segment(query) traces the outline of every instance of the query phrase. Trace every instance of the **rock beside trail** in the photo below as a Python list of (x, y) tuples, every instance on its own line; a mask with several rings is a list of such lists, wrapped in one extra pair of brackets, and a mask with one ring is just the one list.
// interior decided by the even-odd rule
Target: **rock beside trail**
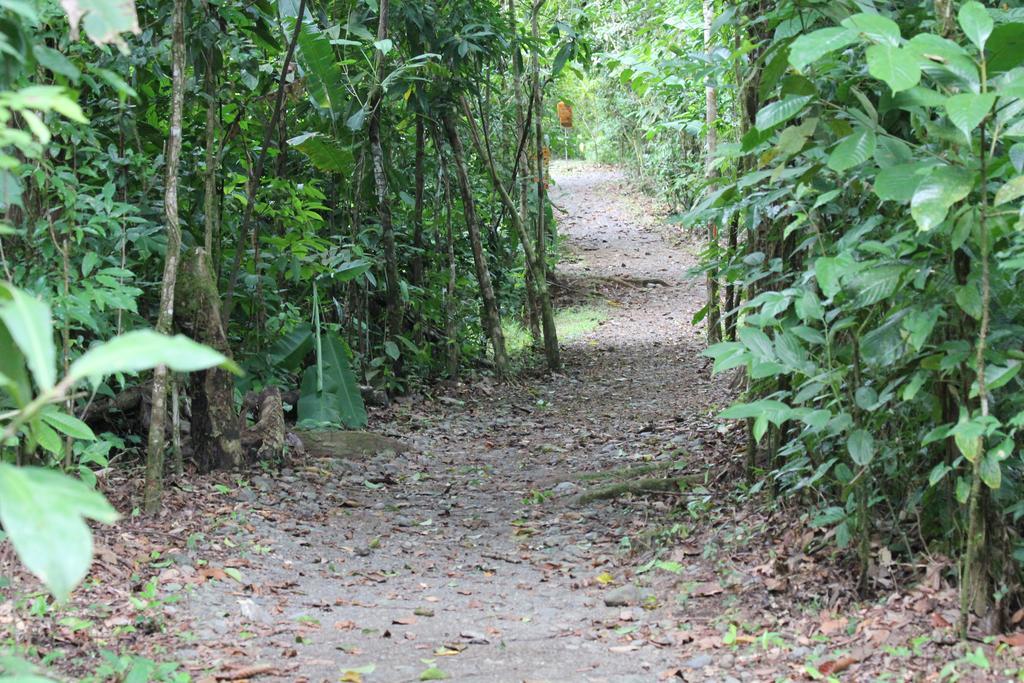
[(304, 431), (296, 433), (302, 441), (307, 452), (313, 457), (330, 457), (342, 459), (356, 459), (371, 458), (385, 452), (397, 454), (408, 452), (410, 448), (406, 442), (384, 435), (363, 431)]
[(606, 593), (603, 598), (604, 604), (609, 607), (618, 607), (633, 606), (638, 604), (642, 601), (643, 597), (640, 590), (633, 584), (627, 584), (611, 590)]

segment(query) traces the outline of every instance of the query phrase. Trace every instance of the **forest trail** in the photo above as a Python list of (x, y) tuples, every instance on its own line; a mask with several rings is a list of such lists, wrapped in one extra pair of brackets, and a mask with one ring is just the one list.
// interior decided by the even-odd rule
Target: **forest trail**
[[(737, 448), (718, 436), (711, 403), (721, 404), (727, 396), (712, 383), (702, 351), (702, 333), (689, 323), (702, 301), (703, 282), (686, 274), (696, 257), (684, 248), (670, 245), (647, 200), (631, 191), (620, 171), (604, 166), (560, 164), (553, 170), (558, 183), (552, 196), (568, 255), (558, 272), (564, 301), (603, 309), (608, 317), (600, 326), (564, 344), (565, 374), (507, 385), (485, 382), (461, 387), (436, 400), (410, 399), (375, 417), (370, 429), (399, 439), (409, 449), (358, 460), (310, 456), (278, 478), (253, 477), (237, 510), (250, 510), (233, 542), (245, 588), (232, 581), (207, 582), (179, 605), (193, 624), (194, 642), (178, 657), (208, 672), (265, 662), (273, 670), (259, 680), (359, 681), (421, 681), (441, 672), (454, 681), (569, 681), (648, 682), (695, 656), (687, 631), (714, 618), (700, 606), (675, 604), (661, 589), (644, 587), (652, 573), (633, 577), (637, 556), (627, 552), (670, 511), (664, 501), (602, 502), (580, 505), (573, 500), (591, 476), (633, 466), (680, 463), (702, 477), (707, 459)], [(675, 580), (711, 580), (697, 557)], [(710, 658), (691, 667), (700, 681)]]

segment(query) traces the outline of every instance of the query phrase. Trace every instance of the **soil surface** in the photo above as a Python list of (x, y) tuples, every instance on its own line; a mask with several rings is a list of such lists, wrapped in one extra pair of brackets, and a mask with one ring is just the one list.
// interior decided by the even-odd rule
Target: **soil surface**
[[(953, 676), (987, 679), (1017, 670), (989, 650), (988, 670), (970, 658), (975, 645), (957, 643), (949, 626), (956, 622), (955, 593), (942, 578), (951, 569), (937, 559), (913, 589), (899, 582), (908, 574), (894, 565), (878, 567), (873, 579), (879, 598), (867, 604), (854, 601), (854, 578), (835, 557), (824, 530), (809, 529), (804, 518), (739, 499), (738, 486), (744, 452), (742, 432), (714, 418), (734, 395), (726, 381), (711, 377), (702, 328), (690, 323), (704, 301), (704, 279), (691, 273), (697, 252), (615, 168), (565, 162), (554, 166), (553, 193), (565, 257), (557, 273), (559, 305), (600, 308), (608, 315), (600, 326), (563, 344), (564, 373), (501, 384), (485, 380), (448, 389), (444, 395), (412, 397), (374, 415), (371, 431), (388, 438), (371, 457), (319, 442), (302, 463), (276, 477), (254, 477), (236, 492), (235, 580), (206, 581), (177, 606), (192, 623), (191, 644), (177, 654), (200, 676), (260, 672), (260, 680), (401, 682), (439, 679), (512, 683), (800, 680), (842, 675), (851, 679), (937, 680), (944, 665)], [(623, 495), (586, 502), (580, 497), (621, 483), (684, 478), (685, 482), (660, 493)]]
[[(694, 656), (678, 646), (680, 608), (631, 580), (630, 538), (647, 530), (636, 508), (605, 502), (578, 504), (577, 494), (606, 482), (580, 477), (651, 465), (679, 467), (703, 476), (701, 459), (736, 450), (735, 440), (721, 438), (710, 407), (727, 396), (709, 377), (707, 360), (700, 355), (703, 333), (688, 322), (702, 304), (702, 282), (687, 274), (695, 259), (690, 250), (670, 244), (645, 198), (631, 194), (621, 173), (605, 167), (560, 165), (552, 197), (569, 256), (557, 274), (564, 300), (607, 309), (607, 318), (598, 328), (563, 345), (564, 374), (509, 386), (482, 381), (433, 401), (412, 400), (378, 416), (371, 428), (409, 445), (403, 454), (389, 450), (369, 459), (321, 458), (315, 470), (258, 481), (251, 507), (252, 538), (268, 552), (242, 571), (251, 590), (218, 582), (206, 584), (186, 600), (200, 643), (238, 643), (240, 631), (256, 634), (242, 642), (253, 661), (275, 663), (284, 678), (335, 681), (346, 672), (373, 665), (365, 680), (416, 681), (431, 667), (458, 681), (647, 681)], [(193, 657), (209, 666), (211, 653), (199, 644)]]
[[(827, 528), (812, 529), (810, 516), (745, 491), (743, 431), (714, 417), (734, 395), (726, 380), (711, 377), (701, 329), (690, 322), (704, 302), (703, 278), (689, 274), (697, 251), (659, 217), (658, 207), (634, 192), (614, 167), (556, 163), (553, 193), (564, 254), (557, 276), (558, 305), (601, 310), (603, 323), (563, 342), (563, 374), (524, 373), (510, 384), (481, 379), (404, 399), (371, 415), (370, 434), (321, 433), (303, 435), (304, 448), (283, 471), (179, 480), (168, 492), (164, 515), (154, 520), (130, 515), (138, 482), (112, 471), (101, 483), (126, 520), (98, 533), (94, 573), (68, 606), (40, 615), (39, 589), (0, 545), (0, 576), (13, 577), (8, 597), (0, 601), (0, 628), (9, 642), (73, 676), (96, 671), (104, 649), (178, 664), (201, 683), (223, 680), (396, 683), (436, 679), (506, 683), (645, 683), (657, 681), (948, 680), (1019, 680), (1021, 638), (961, 643), (952, 634), (957, 618), (953, 567), (940, 556), (902, 565), (879, 545), (870, 575), (871, 600), (857, 600), (848, 555), (836, 551)], [(143, 662), (107, 657), (108, 680), (179, 680), (135, 671)]]

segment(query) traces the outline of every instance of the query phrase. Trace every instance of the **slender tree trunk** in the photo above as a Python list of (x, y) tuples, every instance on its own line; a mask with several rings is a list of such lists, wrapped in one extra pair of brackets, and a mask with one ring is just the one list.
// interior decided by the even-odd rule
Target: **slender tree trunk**
[(442, 113), (442, 121), (453, 156), (456, 175), (463, 201), (464, 210), (484, 311), (484, 325), (493, 346), (496, 372), (501, 377), (508, 376), (508, 361), (498, 305), (492, 284), (481, 237), (479, 221), (475, 209), (475, 202), (465, 160), (464, 152), (453, 115), (449, 110)]
[(207, 254), (213, 254), (214, 235), (217, 231), (217, 224), (220, 218), (217, 194), (217, 131), (219, 120), (219, 101), (216, 76), (213, 65), (214, 50), (210, 48), (204, 50), (205, 64), (204, 84), (207, 101), (205, 139), (204, 210), (204, 247)]
[(424, 279), (423, 228), (425, 177), (425, 143), (426, 134), (425, 125), (422, 116), (417, 116), (416, 127), (415, 180), (413, 222), (413, 244), (414, 252), (411, 265), (411, 281), (416, 286), (422, 286)]
[[(510, 29), (512, 37), (512, 51), (513, 85), (517, 135), (522, 138), (529, 139), (528, 125), (525, 112), (526, 108), (523, 73), (524, 68), (520, 46), (516, 8), (516, 0), (508, 0), (507, 4)], [(540, 307), (537, 298), (534, 269), (529, 267), (526, 272), (526, 278), (529, 329), (535, 344), (540, 344), (542, 340)], [(530, 225), (528, 161), (521, 155), (516, 161), (519, 189), (519, 216), (523, 225)]]
[(446, 211), (446, 252), (448, 271), (448, 278), (444, 304), (445, 318), (446, 354), (448, 377), (452, 379), (458, 378), (459, 360), (459, 348), (457, 330), (457, 266), (452, 216), (453, 212), (453, 202), (447, 166), (439, 140), (435, 136), (435, 147), (439, 156), (438, 160), (439, 174), (443, 188)]
[[(547, 279), (547, 240), (546, 215), (547, 203), (544, 150), (542, 95), (539, 60), (536, 47), (532, 55), (532, 91), (534, 115), (534, 130), (536, 149), (537, 218), (536, 225), (536, 249), (539, 268), (535, 276)], [(532, 35), (535, 43), (540, 44), (539, 13), (546, 0), (535, 0), (532, 10), (531, 21)]]
[[(400, 283), (389, 189), (386, 173), (386, 161), (381, 139), (380, 126), (383, 110), (384, 52), (377, 50), (375, 61), (376, 84), (369, 98), (370, 115), (368, 126), (368, 135), (370, 144), (380, 225), (385, 260), (387, 317), (388, 325), (387, 336), (401, 335), (403, 328), (403, 313), (400, 292)], [(380, 0), (377, 41), (387, 40), (389, 15), (389, 0)]]
[[(272, 137), (278, 128), (278, 122), (282, 110), (287, 77), (297, 44), (305, 12), (306, 0), (299, 0), (294, 31), (286, 53), (280, 74), (277, 91), (270, 121), (266, 125), (260, 153), (250, 172), (247, 185), (246, 201), (239, 227), (236, 249), (228, 282), (223, 311), (223, 320), (225, 327), (229, 326), (234, 304), (234, 295), (243, 257), (246, 250), (246, 236), (248, 235), (256, 199)], [(258, 232), (254, 230), (254, 241), (258, 239)]]
[[(717, 147), (717, 133), (715, 128), (718, 117), (718, 108), (717, 93), (713, 74), (708, 74), (705, 88), (706, 104), (706, 177), (712, 180), (717, 174), (712, 163)], [(707, 294), (708, 298), (707, 325), (707, 337), (709, 345), (721, 341), (721, 309), (717, 268), (712, 267), (707, 274)], [(704, 27), (704, 48), (710, 60), (712, 55), (712, 27), (715, 15), (714, 0), (704, 0), (703, 5)], [(709, 245), (714, 249), (718, 244), (718, 224), (711, 220), (707, 225)], [(713, 184), (708, 187), (708, 192), (713, 192), (715, 188)]]
[[(482, 141), (476, 125), (467, 99), (463, 96), (462, 103), (474, 144), (480, 157), (484, 159), (491, 177), (492, 183), (502, 203), (510, 217), (523, 245), (528, 271), (532, 272), (537, 299), (542, 315), (545, 352), (548, 368), (554, 372), (560, 371), (561, 363), (553, 310), (546, 279), (541, 271), (537, 255), (531, 243), (528, 227), (521, 219), (514, 202), (505, 188), (499, 174), (488, 144)], [(513, 166), (518, 166), (519, 160), (518, 155)]]
[[(166, 149), (164, 209), (167, 235), (167, 242), (159, 311), (156, 330), (167, 335), (171, 332), (174, 313), (174, 298), (181, 242), (181, 236), (178, 209), (178, 178), (182, 140), (182, 128), (185, 73), (184, 19), (186, 0), (174, 0), (172, 27), (172, 89), (170, 126)], [(168, 379), (169, 373), (167, 366), (158, 366), (154, 372), (151, 419), (149, 432), (143, 507), (146, 513), (153, 514), (159, 510), (162, 495), (166, 437)]]

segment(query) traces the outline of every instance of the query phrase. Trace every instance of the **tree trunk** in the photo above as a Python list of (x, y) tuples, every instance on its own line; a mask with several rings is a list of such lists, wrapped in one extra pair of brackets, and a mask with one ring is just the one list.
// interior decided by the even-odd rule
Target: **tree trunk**
[[(204, 87), (207, 101), (205, 139), (204, 200), (204, 248), (208, 254), (213, 255), (214, 237), (220, 217), (217, 195), (217, 129), (219, 121), (219, 99), (217, 89), (217, 79), (213, 65), (214, 49), (211, 47), (204, 50), (205, 64)], [(209, 4), (205, 3), (207, 12), (209, 12)]]
[[(539, 266), (537, 277), (547, 279), (547, 242), (546, 215), (547, 202), (545, 170), (542, 105), (542, 90), (540, 82), (540, 72), (539, 59), (536, 46), (532, 55), (533, 82), (532, 86), (533, 108), (535, 112), (534, 121), (534, 129), (536, 152), (537, 219), (536, 224), (536, 249)], [(532, 36), (536, 44), (540, 45), (540, 37), (538, 16), (545, 0), (535, 0), (531, 17)]]
[[(510, 217), (523, 245), (528, 271), (532, 272), (537, 301), (541, 310), (545, 351), (548, 368), (554, 372), (560, 371), (561, 367), (560, 355), (552, 305), (546, 280), (538, 260), (538, 256), (533, 247), (527, 226), (522, 220), (512, 199), (503, 184), (488, 145), (481, 140), (467, 99), (463, 96), (462, 103), (473, 141), (479, 155), (486, 163), (494, 188)], [(513, 164), (517, 166), (519, 162), (518, 156)]]
[[(166, 223), (167, 241), (159, 310), (156, 331), (166, 334), (170, 332), (173, 324), (176, 280), (180, 253), (181, 237), (178, 207), (178, 178), (182, 141), (182, 128), (185, 73), (184, 19), (186, 0), (174, 0), (172, 26), (172, 88), (170, 126), (166, 149), (164, 209)], [(149, 432), (143, 506), (146, 513), (153, 514), (159, 510), (162, 495), (166, 437), (168, 379), (169, 373), (167, 366), (158, 366), (154, 373), (152, 396), (152, 414)]]
[[(395, 239), (384, 152), (381, 139), (380, 126), (383, 102), (384, 54), (381, 50), (377, 50), (375, 60), (376, 83), (368, 99), (370, 111), (368, 126), (368, 135), (370, 144), (381, 233), (385, 260), (387, 327), (385, 338), (403, 334), (403, 315)], [(385, 41), (388, 35), (389, 0), (380, 0), (377, 41)]]
[(416, 127), (415, 178), (413, 225), (413, 244), (414, 252), (411, 265), (411, 276), (412, 284), (416, 286), (422, 286), (424, 279), (423, 224), (425, 179), (425, 142), (426, 134), (425, 125), (422, 116), (417, 116)]
[[(512, 51), (513, 85), (517, 136), (529, 140), (528, 124), (526, 120), (526, 107), (523, 76), (524, 71), (520, 47), (515, 0), (508, 0), (507, 4), (510, 30), (512, 37)], [(526, 278), (529, 330), (536, 345), (542, 342), (540, 307), (538, 303), (533, 268), (527, 268)], [(530, 225), (528, 161), (522, 154), (516, 161), (519, 189), (519, 216), (523, 225)]]
[[(201, 473), (222, 469), (238, 468), (245, 462), (240, 441), (241, 421), (234, 407), (234, 380), (230, 373), (220, 367), (194, 373), (192, 380), (192, 412), (191, 435), (194, 454)], [(179, 305), (174, 315), (179, 327), (192, 338), (230, 357), (230, 348), (220, 312), (220, 300), (210, 256), (204, 249), (195, 248), (184, 259), (179, 270), (177, 289)]]
[[(718, 109), (717, 92), (712, 73), (706, 77), (705, 95), (706, 99), (706, 178), (713, 179), (717, 174), (713, 163), (717, 145), (716, 125), (718, 117)], [(721, 340), (721, 309), (717, 268), (712, 267), (707, 274), (707, 339), (709, 344), (714, 344)], [(704, 29), (704, 47), (709, 59), (712, 59), (712, 27), (714, 20), (714, 0), (704, 0), (703, 5)], [(718, 242), (718, 225), (714, 220), (707, 224), (709, 245), (716, 253)], [(710, 183), (707, 192), (714, 192), (715, 186)], [(712, 258), (718, 258), (715, 253)]]
[[(283, 104), (287, 77), (297, 44), (305, 12), (306, 0), (299, 0), (295, 28), (287, 50), (279, 77), (278, 87), (270, 121), (266, 125), (259, 156), (250, 172), (247, 184), (246, 201), (239, 227), (235, 253), (229, 277), (223, 310), (223, 321), (225, 326), (229, 325), (233, 310), (235, 289), (241, 266), (243, 256), (246, 250), (246, 238), (248, 234), (258, 191), (273, 135), (277, 128)], [(254, 241), (258, 240), (258, 235), (254, 233)]]
[(442, 121), (453, 156), (456, 175), (459, 184), (463, 202), (464, 210), (484, 311), (484, 325), (493, 347), (496, 372), (501, 378), (508, 375), (508, 362), (497, 300), (492, 286), (490, 274), (483, 248), (479, 223), (475, 208), (475, 202), (464, 156), (464, 151), (453, 116), (449, 110), (442, 113)]

